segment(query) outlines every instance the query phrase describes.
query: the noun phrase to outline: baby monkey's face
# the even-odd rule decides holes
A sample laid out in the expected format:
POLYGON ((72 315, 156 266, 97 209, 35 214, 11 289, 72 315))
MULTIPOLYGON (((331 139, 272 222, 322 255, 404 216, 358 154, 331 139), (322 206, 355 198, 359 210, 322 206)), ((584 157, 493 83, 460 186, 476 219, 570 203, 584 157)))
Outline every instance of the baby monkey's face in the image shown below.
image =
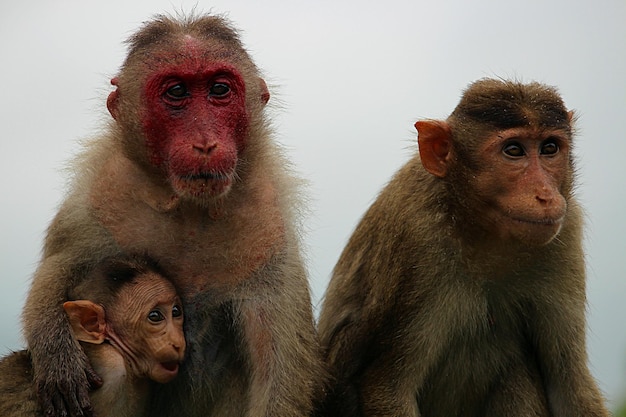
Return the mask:
POLYGON ((111 319, 109 335, 115 338, 127 360, 137 376, 144 376, 160 383, 170 382, 177 374, 185 352, 185 342, 183 330, 183 313, 181 301, 171 283, 157 273, 149 272, 139 276, 121 292, 117 305, 106 314, 111 319))

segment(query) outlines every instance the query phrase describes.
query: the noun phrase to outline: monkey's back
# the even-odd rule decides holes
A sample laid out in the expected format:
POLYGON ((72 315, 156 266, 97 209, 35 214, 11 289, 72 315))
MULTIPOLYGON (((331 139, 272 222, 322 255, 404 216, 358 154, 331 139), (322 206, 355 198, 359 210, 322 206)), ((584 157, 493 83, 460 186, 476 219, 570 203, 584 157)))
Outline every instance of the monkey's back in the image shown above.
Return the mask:
POLYGON ((442 221, 442 214, 435 208, 425 206, 424 201, 432 201, 431 195, 436 194, 441 185, 436 183, 424 170, 420 163, 419 156, 415 155, 394 176, 391 181, 387 184, 359 222, 334 269, 332 278, 325 295, 324 304, 320 317, 319 329, 322 342, 327 346, 340 322, 345 319, 344 315, 336 313, 343 310, 353 312, 367 306, 387 306, 389 300, 399 291, 397 278, 391 286, 388 279, 381 280, 377 277, 399 277, 405 275, 408 259, 420 260, 432 255, 428 250, 437 248, 437 242, 429 242, 433 239, 438 241, 448 232, 441 230, 441 236, 433 236, 429 231, 442 221), (416 252, 415 248, 424 248, 424 251, 416 252))
MULTIPOLYGON (((439 236, 429 231, 442 223, 443 214, 435 208, 425 206, 425 201, 433 201, 432 195, 437 193, 440 187, 423 169, 418 155, 414 155, 393 177, 361 219, 339 259, 324 298, 324 302, 319 321, 319 333, 323 351, 333 379, 328 398, 321 415, 360 415, 358 408, 358 380, 369 365, 393 348, 394 334, 405 326, 403 322, 407 317, 396 317, 394 308, 412 302, 411 297, 418 297, 414 280, 419 263, 428 263, 439 254, 440 240, 445 239, 448 234, 444 229, 439 236)), ((428 293, 428 281, 418 290, 428 293)))

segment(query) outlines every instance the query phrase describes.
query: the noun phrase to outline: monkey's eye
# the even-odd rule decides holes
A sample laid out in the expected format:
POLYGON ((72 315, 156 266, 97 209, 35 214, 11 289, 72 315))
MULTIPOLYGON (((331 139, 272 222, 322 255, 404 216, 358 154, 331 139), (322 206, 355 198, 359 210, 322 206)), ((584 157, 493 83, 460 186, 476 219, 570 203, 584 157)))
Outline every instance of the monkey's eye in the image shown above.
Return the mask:
POLYGON ((169 98, 176 100, 180 100, 189 96, 189 93, 185 85, 180 83, 172 86, 167 89, 166 94, 169 98))
POLYGON ((209 89, 209 96, 212 97, 223 97, 229 93, 230 91, 230 86, 224 83, 216 83, 212 85, 211 85, 209 89))
POLYGON ((177 305, 174 305, 172 309, 172 316, 174 317, 178 317, 182 316, 183 312, 181 307, 177 305))
POLYGON ((524 149, 520 144, 516 143, 511 143, 507 144, 503 147, 502 152, 506 155, 512 157, 521 157, 525 155, 525 153, 524 149))
POLYGON ((543 143, 540 150, 540 154, 545 155, 554 155, 559 152, 559 147, 555 140, 551 139, 549 139, 543 143))
POLYGON ((165 318, 161 312, 157 310, 153 310, 149 312, 148 316, 148 320, 149 320, 154 323, 156 323, 165 320, 165 318))

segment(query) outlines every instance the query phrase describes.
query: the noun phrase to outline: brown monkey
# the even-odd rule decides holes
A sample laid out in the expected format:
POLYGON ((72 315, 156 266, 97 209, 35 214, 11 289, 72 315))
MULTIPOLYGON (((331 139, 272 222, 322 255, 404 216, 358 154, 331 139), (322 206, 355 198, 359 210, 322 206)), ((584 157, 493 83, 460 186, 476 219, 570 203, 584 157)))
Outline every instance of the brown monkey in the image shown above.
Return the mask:
POLYGON ((270 95, 266 85, 230 23, 217 16, 195 16, 178 19, 158 15, 129 39, 129 53, 118 76, 111 81, 115 87, 106 104, 113 118, 105 133, 91 142, 75 167, 74 185, 48 230, 42 261, 36 273, 22 317, 42 406, 50 414, 66 411, 73 416, 90 415, 88 389, 99 382, 80 347, 72 342, 70 326, 60 306, 81 282, 89 270, 103 258, 125 252, 149 254, 173 275, 184 303, 187 356, 177 379, 157 394, 151 416, 185 415, 304 416, 310 411, 322 370, 305 269, 299 246, 297 185, 280 150, 271 137, 270 123, 264 109, 270 95))
POLYGON ((340 258, 326 294, 319 325, 322 348, 334 378, 326 404, 326 415, 362 416, 607 416, 600 393, 588 370, 585 343, 585 269, 582 248, 582 212, 573 194, 572 118, 555 89, 544 85, 485 79, 471 85, 447 121, 417 121, 419 152, 391 180, 361 221, 340 258))
MULTIPOLYGON (((108 260, 97 268, 91 276, 87 285, 76 288, 73 293, 87 298, 64 302, 63 307, 68 316, 74 337, 80 342, 96 372, 103 378, 103 386, 91 394, 91 400, 98 417, 138 417, 144 415, 150 392, 150 380, 162 383, 171 381, 178 373, 179 364, 183 359, 185 346, 181 303, 173 286, 154 263, 147 259, 125 257, 108 260)), ((37 417, 43 415, 36 398, 30 355, 26 349, 7 356, 0 361, 0 414, 4 417, 37 417)))

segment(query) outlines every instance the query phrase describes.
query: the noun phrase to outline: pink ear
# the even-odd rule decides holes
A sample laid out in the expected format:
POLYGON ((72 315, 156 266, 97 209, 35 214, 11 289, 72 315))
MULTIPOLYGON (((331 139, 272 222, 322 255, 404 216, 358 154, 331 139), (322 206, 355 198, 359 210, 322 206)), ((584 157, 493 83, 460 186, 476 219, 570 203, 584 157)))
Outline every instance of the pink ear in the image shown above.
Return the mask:
POLYGON ((263 103, 263 104, 267 104, 270 98, 270 94, 266 83, 262 78, 259 78, 259 80, 261 88, 261 99, 263 103))
POLYGON ((418 132, 418 143, 420 156, 422 164, 426 170, 436 177, 443 178, 447 174, 448 166, 451 154, 451 130, 447 123, 443 121, 434 120, 416 121, 415 126, 418 132))
POLYGON ((72 329, 77 340, 88 343, 99 344, 103 342, 106 336, 105 331, 106 327, 104 311, 103 307, 88 300, 77 300, 63 303, 63 307, 68 315, 72 329))
MULTIPOLYGON (((110 93, 107 99, 107 107, 110 113, 115 120, 117 120, 119 113, 118 108, 119 90, 120 89, 116 88, 116 90, 110 93)), ((118 86, 118 79, 114 77, 111 81, 111 84, 117 87, 118 86)))

